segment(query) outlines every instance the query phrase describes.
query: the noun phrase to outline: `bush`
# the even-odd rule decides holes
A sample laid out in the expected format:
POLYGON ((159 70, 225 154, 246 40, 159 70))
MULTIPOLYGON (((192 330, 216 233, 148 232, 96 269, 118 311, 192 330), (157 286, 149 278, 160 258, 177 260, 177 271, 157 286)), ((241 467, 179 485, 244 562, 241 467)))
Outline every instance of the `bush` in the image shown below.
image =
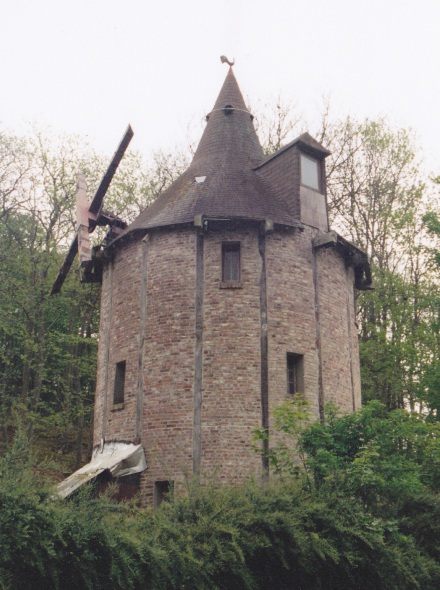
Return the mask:
POLYGON ((277 424, 286 436, 295 435, 302 464, 287 446, 271 448, 270 457, 280 476, 265 486, 251 481, 237 487, 208 486, 194 489, 186 496, 165 504, 157 511, 112 502, 108 497, 96 499, 85 489, 71 501, 55 500, 48 487, 42 486, 30 464, 26 464, 24 447, 19 440, 9 454, 0 460, 0 587, 5 590, 43 589, 206 590, 340 590, 433 590, 440 587, 439 548, 440 519, 437 475, 433 466, 438 457, 438 435, 420 419, 403 413, 388 413, 376 404, 348 416, 339 415, 334 407, 328 408, 326 422, 309 424, 301 407, 299 411, 286 405, 277 411, 277 424))

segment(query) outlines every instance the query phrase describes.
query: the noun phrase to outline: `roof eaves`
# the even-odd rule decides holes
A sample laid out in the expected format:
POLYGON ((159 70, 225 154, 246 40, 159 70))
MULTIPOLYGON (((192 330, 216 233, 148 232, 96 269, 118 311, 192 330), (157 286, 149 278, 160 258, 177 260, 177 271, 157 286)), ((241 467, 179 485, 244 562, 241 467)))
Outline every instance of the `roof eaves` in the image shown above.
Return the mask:
MULTIPOLYGON (((195 218, 199 218, 203 221, 218 222, 242 222, 261 223, 266 221, 270 215, 266 217, 232 216, 216 216, 197 214, 193 221, 188 221, 171 224, 166 222, 154 224, 143 227, 134 228, 127 232, 118 236, 106 246, 106 250, 110 252, 127 242, 137 238, 152 230, 173 229, 187 227, 196 227, 201 224, 195 222, 195 218)), ((282 221, 272 220, 274 225, 278 227, 299 229, 303 230, 304 226, 299 220, 293 219, 290 221, 282 221)))
POLYGON ((333 230, 329 232, 319 232, 313 240, 313 245, 314 249, 333 247, 343 256, 346 264, 354 267, 355 283, 355 287, 359 290, 374 290, 370 265, 367 254, 362 250, 333 230))
MULTIPOLYGON (((270 219, 270 215, 263 217, 235 216, 226 216, 222 217, 216 216, 202 215, 196 217, 200 217, 203 221, 220 222, 244 222, 261 223, 266 221, 270 219)), ((289 222, 285 221, 281 222, 280 221, 272 220, 274 225, 280 227, 287 227, 291 228, 304 229, 304 226, 299 220, 293 219, 289 222)))
POLYGON ((181 222, 171 223, 165 221, 157 223, 152 223, 151 225, 147 225, 130 229, 130 228, 125 232, 119 235, 106 246, 106 250, 110 251, 128 241, 135 239, 139 236, 143 235, 149 231, 154 230, 165 229, 173 229, 187 226, 191 226, 194 224, 189 221, 185 221, 181 222))

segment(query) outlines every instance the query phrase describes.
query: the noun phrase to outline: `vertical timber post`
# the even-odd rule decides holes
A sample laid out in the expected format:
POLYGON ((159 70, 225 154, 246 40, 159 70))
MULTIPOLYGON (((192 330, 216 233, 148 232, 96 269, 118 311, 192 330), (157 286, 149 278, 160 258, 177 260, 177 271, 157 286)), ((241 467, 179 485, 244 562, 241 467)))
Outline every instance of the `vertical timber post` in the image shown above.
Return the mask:
POLYGON ((268 387, 268 329, 267 306, 267 287, 266 264, 266 227, 262 225, 259 232, 258 242, 259 252, 261 259, 260 290, 260 340, 261 362, 260 390, 262 418, 262 427, 266 434, 262 444, 262 473, 263 481, 267 481, 269 476, 269 420, 268 387))
POLYGON ((199 230, 196 234, 196 274, 195 297, 195 353, 194 376, 194 403, 193 426, 193 473, 198 477, 200 473, 201 461, 201 440, 202 406, 202 385, 203 363, 203 306, 204 284, 204 237, 203 232, 199 230))
POLYGON ((320 323, 319 296, 319 285, 317 263, 317 258, 318 254, 316 248, 313 248, 312 254, 313 258, 313 273, 314 295, 315 320, 316 330, 316 344, 318 356, 318 396, 319 416, 322 423, 324 420, 324 398, 323 387, 322 354, 321 334, 320 323))
POLYGON ((109 269, 108 271, 109 275, 108 279, 109 287, 107 321, 106 329, 104 336, 105 376, 102 413, 101 438, 102 444, 105 440, 105 428, 107 419, 108 403, 109 372, 110 370, 109 364, 110 358, 110 341, 112 317, 113 297, 113 260, 109 264, 109 269))
MULTIPOLYGON (((347 320, 348 348, 351 383, 352 393, 352 407, 354 413, 356 410, 356 406, 354 385, 353 364, 352 338, 351 319, 349 289, 349 285, 347 285, 346 290, 346 298, 347 320)), ((347 278, 350 285, 351 281, 347 271, 347 278)))
POLYGON ((138 359, 136 393, 136 410, 135 439, 137 444, 141 443, 142 429, 143 401, 144 400, 143 383, 143 367, 147 314, 147 286, 148 276, 147 261, 149 237, 147 234, 142 241, 141 277, 140 290, 140 323, 138 349, 138 359))

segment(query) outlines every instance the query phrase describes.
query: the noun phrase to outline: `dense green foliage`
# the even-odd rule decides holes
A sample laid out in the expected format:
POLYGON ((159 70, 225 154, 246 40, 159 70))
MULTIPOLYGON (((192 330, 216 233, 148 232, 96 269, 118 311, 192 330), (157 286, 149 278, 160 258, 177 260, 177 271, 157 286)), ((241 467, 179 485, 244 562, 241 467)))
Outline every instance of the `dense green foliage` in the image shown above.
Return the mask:
MULTIPOLYGON (((0 132, 0 439, 4 456, 0 460, 0 587, 4 589, 192 588, 333 590, 436 589, 440 587, 439 431, 440 407, 440 303, 438 271, 440 230, 438 206, 431 198, 435 185, 424 179, 410 133, 392 130, 385 121, 329 121, 327 114, 315 136, 334 153, 327 162, 330 213, 334 227, 366 251, 373 268, 375 291, 360 294, 358 318, 364 400, 381 400, 385 405, 373 404, 350 416, 341 416, 329 405, 324 423, 309 424, 307 409, 301 405, 279 407, 274 418, 279 434, 271 437, 270 463, 277 479, 265 488, 251 482, 240 488, 191 488, 188 496, 164 505, 158 512, 113 503, 109 498, 96 499, 86 490, 70 502, 55 501, 49 487, 41 486, 41 474, 50 472, 50 465, 29 465, 30 449, 56 452, 59 460, 70 451, 70 462, 61 468, 69 473, 87 454, 87 431, 93 403, 99 311, 99 285, 80 285, 77 272, 71 273, 60 295, 49 299, 48 292, 74 232, 75 172, 82 169, 92 194, 108 162, 73 138, 52 138, 35 133, 24 139, 0 132), (26 444, 10 442, 13 431, 25 432, 26 444), (292 456, 292 437, 299 442, 292 456)), ((185 164, 185 156, 156 155, 148 167, 139 153, 127 152, 106 200, 108 209, 129 221, 170 183, 185 164)), ((259 121, 268 153, 289 140, 299 120, 280 104, 272 121, 259 121)))
MULTIPOLYGON (((431 364, 426 373, 422 382, 422 386, 425 396, 429 401, 429 407, 433 416, 440 421, 440 364, 438 361, 438 355, 433 355, 431 364)), ((435 243, 428 248, 429 255, 435 266, 435 271, 438 277, 440 266, 440 212, 432 210, 426 213, 423 217, 423 221, 431 239, 435 243)), ((438 311, 436 321, 432 323, 431 328, 435 335, 434 337, 437 342, 436 352, 440 348, 439 344, 440 334, 440 314, 438 311)), ((433 179, 435 185, 440 186, 440 176, 433 179)))
MULTIPOLYGON (((78 266, 74 265, 61 293, 49 298, 49 291, 75 231, 75 194, 76 172, 80 170, 85 174, 91 198, 108 163, 76 138, 66 137, 59 138, 34 132, 24 139, 0 131, 0 443, 7 444, 19 421, 26 424, 28 436, 35 442, 34 448, 44 447, 44 451, 71 458, 62 467, 67 472, 77 467, 90 452, 88 435, 92 412, 95 384, 100 292, 99 285, 80 285, 78 266), (50 434, 50 445, 45 444, 50 434)), ((171 181, 174 175, 184 164, 182 157, 157 154, 148 167, 139 153, 128 151, 106 197, 105 207, 129 221, 171 181)), ((101 230, 92 234, 99 244, 103 237, 101 230)))
MULTIPOLYGON (((324 113, 320 127, 312 133, 331 153, 326 162, 329 213, 332 227, 367 253, 372 268, 374 291, 358 293, 358 320, 363 400, 379 399, 390 409, 409 407, 413 410, 430 412, 432 418, 439 418, 440 402, 440 296, 438 288, 440 252, 438 240, 440 233, 438 197, 439 177, 429 178, 424 169, 419 149, 410 130, 392 128, 386 119, 356 121, 349 117, 341 120, 330 120, 328 108, 324 113)), ((277 102, 275 114, 270 120, 264 120, 262 134, 270 150, 277 149, 292 137, 292 133, 300 129, 300 119, 281 101, 277 102)))
POLYGON ((440 582, 440 442, 438 425, 426 423, 422 418, 399 410, 389 413, 377 402, 352 415, 339 415, 334 407, 327 407, 325 422, 308 424, 305 408, 287 404, 278 408, 275 419, 284 441, 271 449, 271 464, 280 476, 265 487, 251 481, 240 487, 220 487, 214 482, 204 488, 188 485, 188 495, 163 504, 156 512, 130 504, 115 504, 108 498, 94 499, 87 489, 69 502, 55 500, 39 483, 34 471, 25 465, 26 451, 19 441, 0 462, 0 586, 2 590, 41 589, 145 589, 304 590, 391 590, 438 589, 440 582), (291 439, 299 440, 296 452, 291 439))
POLYGON ((423 168, 413 136, 407 130, 393 130, 385 120, 358 122, 348 119, 329 127, 326 143, 333 152, 328 166, 331 213, 334 227, 341 229, 341 234, 366 251, 372 267, 374 291, 359 293, 358 310, 363 400, 379 399, 390 409, 407 407, 432 409, 434 391, 427 387, 427 378, 433 367, 440 364, 440 344, 438 327, 440 306, 438 275, 432 264, 428 247, 430 240, 423 218, 428 209, 438 211, 438 203, 434 196, 434 186, 422 172, 423 168))

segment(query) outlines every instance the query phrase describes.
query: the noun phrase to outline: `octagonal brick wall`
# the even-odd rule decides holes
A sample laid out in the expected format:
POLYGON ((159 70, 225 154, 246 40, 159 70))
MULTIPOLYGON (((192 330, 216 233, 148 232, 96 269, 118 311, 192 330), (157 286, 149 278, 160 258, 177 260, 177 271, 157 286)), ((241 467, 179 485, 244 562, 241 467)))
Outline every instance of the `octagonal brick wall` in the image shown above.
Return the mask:
MULTIPOLYGON (((148 467, 141 477, 142 492, 146 503, 152 502, 154 481, 173 481, 178 490, 197 467, 203 480, 214 477, 221 481, 235 482, 249 475, 262 475, 261 459, 252 449, 252 431, 262 424, 261 385, 261 331, 262 261, 260 227, 244 223, 240 226, 211 229, 199 235, 193 227, 156 230, 122 245, 104 269, 94 430, 94 446, 103 439, 143 443, 148 467), (241 281, 231 289, 221 283, 222 244, 226 241, 241 242, 241 281), (115 366, 120 360, 126 363, 124 404, 113 405, 115 366), (196 332, 197 313, 202 320, 196 332)), ((360 378, 352 268, 346 267, 340 255, 332 249, 314 251, 311 243, 317 231, 307 227, 303 230, 276 230, 264 237, 266 267, 268 403, 269 412, 287 396, 286 352, 304 355, 304 393, 316 418, 324 402, 332 398, 346 412, 360 407, 360 378)))

